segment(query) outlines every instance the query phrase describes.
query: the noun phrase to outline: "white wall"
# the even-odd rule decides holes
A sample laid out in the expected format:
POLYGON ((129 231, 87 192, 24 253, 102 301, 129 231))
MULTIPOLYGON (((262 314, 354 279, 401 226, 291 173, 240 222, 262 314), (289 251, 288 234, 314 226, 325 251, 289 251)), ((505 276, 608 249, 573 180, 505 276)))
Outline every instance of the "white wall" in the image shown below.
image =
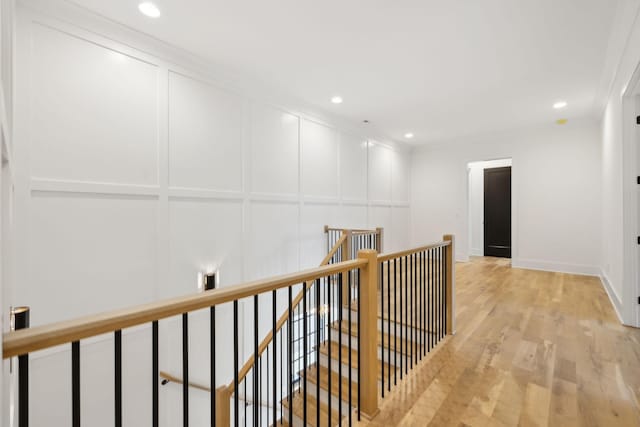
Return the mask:
POLYGON ((457 260, 468 259, 469 238, 468 219, 468 189, 467 164, 478 159, 512 158, 512 246, 513 266, 591 274, 598 274, 601 236, 599 232, 601 195, 600 176, 600 158, 597 123, 589 120, 571 122, 563 127, 553 124, 543 127, 465 138, 419 149, 412 156, 412 183, 411 202, 413 243, 438 240, 443 233, 454 233, 457 238, 457 260))
MULTIPOLYGON (((10 291, 6 285, 10 279, 12 254, 10 249, 12 245, 13 203, 14 194, 13 181, 14 166, 13 159, 13 137, 12 133, 13 103, 13 71, 14 15, 15 5, 13 0, 1 0, 0 5, 0 168, 0 310, 2 314, 0 318, 0 330, 4 332, 9 329, 9 303, 11 296, 10 291)), ((15 377, 8 368, 7 364, 3 364, 2 374, 0 378, 0 422, 4 423, 10 416, 11 387, 15 382, 15 377)), ((0 351, 3 349, 0 343, 0 351)))
MULTIPOLYGON (((244 89, 218 83, 195 62, 186 61, 180 53, 67 5, 58 9, 59 17, 25 8, 19 12, 17 49, 16 114, 16 254, 11 303, 32 306, 32 326, 195 292, 197 272, 219 267, 222 286, 317 265, 326 251, 322 226, 385 227, 386 250, 404 248, 408 245, 409 191, 408 151, 392 142, 380 141, 358 129, 267 100, 244 89)), ((32 426, 70 424, 68 353, 66 346, 32 356, 32 401, 45 406, 32 410, 32 426)), ((112 425, 112 361, 110 336, 83 342, 83 416, 88 426, 112 425)), ((125 425, 148 425, 150 413, 150 330, 146 327, 125 332, 125 367, 131 388, 125 389, 125 425)), ((190 317, 192 380, 208 384, 207 316, 197 312, 190 317)), ((232 373, 229 346, 233 339, 231 306, 218 310, 218 333, 218 384, 230 382, 232 373)), ((161 322, 162 349, 160 367, 180 376, 180 348, 166 344, 179 341, 179 322, 161 322)), ((180 396, 177 386, 166 386, 162 398, 176 403, 162 406, 164 425, 177 425, 180 396)), ((206 422, 206 408, 192 405, 193 418, 206 422)), ((270 318, 269 299, 262 303, 264 318, 270 318)), ((249 305, 240 319, 252 320, 249 305)), ((253 337, 240 337, 241 345, 253 337)))
POLYGON ((635 116, 640 114, 636 109, 634 97, 639 93, 637 83, 640 76, 637 71, 640 63, 640 30, 639 19, 640 3, 636 0, 626 0, 619 14, 622 27, 631 29, 630 34, 625 33, 626 41, 624 50, 621 54, 614 80, 611 85, 601 123, 601 148, 603 193, 602 216, 603 255, 601 264, 604 281, 610 297, 624 323, 632 325, 640 326, 640 311, 637 301, 640 290, 637 273, 638 257, 638 247, 635 239, 638 234, 637 185, 634 178, 638 175, 638 162, 636 156, 637 137, 635 123, 635 116), (631 81, 636 72, 634 85, 631 81))
POLYGON ((504 167, 512 165, 511 159, 497 159, 499 160, 477 161, 468 163, 468 189, 469 235, 469 255, 476 256, 484 256, 484 170, 490 168, 504 167))

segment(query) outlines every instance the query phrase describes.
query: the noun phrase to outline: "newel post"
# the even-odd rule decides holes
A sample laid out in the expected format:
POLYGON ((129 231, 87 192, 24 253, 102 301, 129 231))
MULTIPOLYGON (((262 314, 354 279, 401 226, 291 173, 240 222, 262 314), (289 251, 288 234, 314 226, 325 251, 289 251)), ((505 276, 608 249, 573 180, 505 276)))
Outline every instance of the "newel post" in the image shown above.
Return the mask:
MULTIPOLYGON (((352 246, 352 230, 349 229, 342 232, 346 237, 344 242, 341 248, 341 262, 351 260, 352 246)), ((343 302, 343 307, 349 307, 351 303, 350 292, 350 287, 349 278, 351 273, 347 271, 342 273, 342 280, 343 302)))
POLYGON ((378 239, 378 245, 377 249, 379 253, 383 253, 383 244, 384 230, 382 227, 378 227, 376 228, 376 232, 378 239))
POLYGON ((454 335, 456 330, 455 325, 455 235, 443 235, 443 241, 448 241, 451 243, 445 248, 446 265, 445 269, 446 283, 446 333, 449 335, 454 335))
POLYGON ((360 307, 359 311, 360 333, 359 341, 360 363, 361 396, 360 401, 360 413, 367 419, 373 418, 378 412, 378 369, 377 364, 378 360, 377 353, 377 292, 378 268, 377 251, 371 249, 359 251, 358 258, 367 261, 367 265, 362 268, 360 275, 359 303, 360 307))
MULTIPOLYGON (((227 386, 222 386, 216 389, 215 388, 216 398, 216 426, 230 426, 231 420, 230 415, 231 399, 231 395, 227 386)), ((238 415, 236 413, 236 418, 238 415)))

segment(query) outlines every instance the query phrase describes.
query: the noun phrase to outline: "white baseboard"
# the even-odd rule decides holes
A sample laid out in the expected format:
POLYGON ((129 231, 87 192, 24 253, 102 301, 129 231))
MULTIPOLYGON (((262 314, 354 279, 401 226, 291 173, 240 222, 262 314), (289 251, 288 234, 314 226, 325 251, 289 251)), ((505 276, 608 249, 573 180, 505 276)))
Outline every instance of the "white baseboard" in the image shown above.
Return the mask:
POLYGON ((473 256, 484 256, 484 252, 483 249, 479 248, 471 248, 470 251, 470 255, 473 256))
POLYGON ((469 261, 469 257, 467 254, 457 253, 456 254, 456 262, 467 262, 469 261))
POLYGON ((621 314, 622 310, 622 304, 621 300, 616 292, 612 286, 609 279, 602 268, 599 275, 604 288, 611 302, 615 312, 620 322, 620 323, 624 324, 623 318, 621 314))
POLYGON ((601 277, 601 271, 599 267, 595 266, 577 264, 561 263, 556 262, 539 260, 519 259, 514 258, 512 261, 512 267, 517 268, 556 272, 593 276, 601 277))

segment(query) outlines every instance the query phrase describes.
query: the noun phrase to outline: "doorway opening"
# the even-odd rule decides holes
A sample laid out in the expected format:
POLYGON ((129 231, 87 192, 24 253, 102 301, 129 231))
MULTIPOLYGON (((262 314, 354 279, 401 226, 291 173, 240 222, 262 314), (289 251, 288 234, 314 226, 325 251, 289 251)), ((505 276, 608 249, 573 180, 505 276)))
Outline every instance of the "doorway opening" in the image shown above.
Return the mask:
POLYGON ((512 205, 511 176, 512 158, 472 162, 468 163, 469 213, 469 254, 473 256, 488 256, 506 258, 512 258, 512 205))

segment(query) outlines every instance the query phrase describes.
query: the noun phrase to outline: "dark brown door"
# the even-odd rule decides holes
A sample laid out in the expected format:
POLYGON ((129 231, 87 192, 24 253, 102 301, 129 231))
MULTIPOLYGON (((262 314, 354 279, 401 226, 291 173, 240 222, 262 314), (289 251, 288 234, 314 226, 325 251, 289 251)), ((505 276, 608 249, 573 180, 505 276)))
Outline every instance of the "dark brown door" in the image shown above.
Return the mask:
POLYGON ((511 258, 511 167, 502 167, 498 168, 484 169, 484 256, 490 256, 511 258))

